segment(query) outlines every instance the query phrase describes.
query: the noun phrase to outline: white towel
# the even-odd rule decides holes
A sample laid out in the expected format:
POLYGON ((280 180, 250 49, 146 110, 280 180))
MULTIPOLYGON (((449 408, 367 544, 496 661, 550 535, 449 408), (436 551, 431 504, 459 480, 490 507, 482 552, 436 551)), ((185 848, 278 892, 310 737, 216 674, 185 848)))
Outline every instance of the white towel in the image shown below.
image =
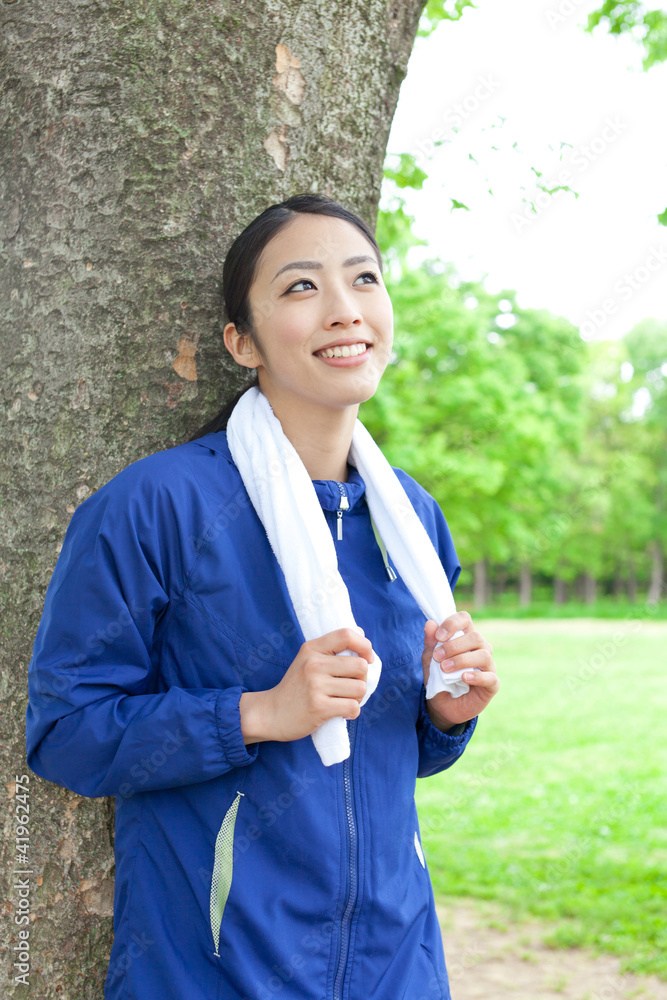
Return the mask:
MULTIPOLYGON (((284 574, 290 598, 306 641, 344 627, 358 628, 352 613, 348 591, 339 573, 335 547, 310 476, 263 393, 254 386, 244 393, 232 411, 226 428, 230 452, 284 574)), ((456 611, 448 579, 431 541, 391 466, 359 419, 354 428, 349 458, 364 480, 369 509, 397 571, 427 618, 441 622, 456 611)), ((327 720, 311 734, 324 765, 341 762, 349 756, 350 747, 346 721, 342 716, 327 720)), ((460 679, 463 671, 444 674, 436 660, 432 660, 426 694, 427 699, 445 689, 455 698, 468 691, 470 686, 460 679)), ((378 685, 381 668, 378 654, 368 668, 366 692, 361 702, 362 707, 378 685)), ((338 655, 356 655, 351 650, 338 655)))

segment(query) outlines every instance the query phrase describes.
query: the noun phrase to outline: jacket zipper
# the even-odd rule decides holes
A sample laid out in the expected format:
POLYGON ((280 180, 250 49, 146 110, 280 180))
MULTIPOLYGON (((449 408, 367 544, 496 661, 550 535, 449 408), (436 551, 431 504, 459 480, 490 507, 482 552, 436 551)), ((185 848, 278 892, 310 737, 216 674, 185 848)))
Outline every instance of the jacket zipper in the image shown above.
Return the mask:
POLYGON ((342 540, 342 524, 343 510, 349 510, 349 502, 346 489, 343 483, 337 482, 336 484, 338 487, 341 494, 339 505, 337 512, 337 540, 342 540))
POLYGON ((343 763, 346 814, 348 823, 349 841, 350 846, 349 857, 349 893, 347 903, 342 917, 341 930, 340 955, 333 990, 333 1000, 341 1000, 343 983, 349 948, 350 926, 351 919, 356 904, 358 884, 357 863, 357 835, 352 797, 351 778, 351 763, 353 758, 354 742, 356 735, 356 720, 350 720, 350 729, 352 734, 350 755, 343 763))

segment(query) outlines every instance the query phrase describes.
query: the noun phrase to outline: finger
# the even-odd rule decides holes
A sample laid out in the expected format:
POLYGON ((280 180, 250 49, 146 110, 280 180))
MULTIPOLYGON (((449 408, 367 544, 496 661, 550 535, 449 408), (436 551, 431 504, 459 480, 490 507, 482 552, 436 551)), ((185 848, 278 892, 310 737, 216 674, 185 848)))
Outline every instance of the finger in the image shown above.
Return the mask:
POLYGON ((434 620, 430 619, 425 623, 424 630, 424 651, 429 654, 429 662, 438 641, 435 637, 435 634, 440 625, 434 620))
POLYGON ((495 672, 479 670, 472 670, 462 674, 462 679, 472 687, 477 687, 485 689, 495 694, 499 688, 500 684, 500 680, 495 672))
POLYGON ((492 645, 478 632, 474 630, 444 642, 435 650, 434 655, 436 660, 441 660, 452 657, 469 650, 480 649, 484 649, 492 654, 492 645))
POLYGON ((368 661, 364 658, 356 656, 342 656, 338 655, 327 660, 325 667, 327 673, 332 677, 351 678, 366 678, 368 673, 369 666, 368 661))
POLYGON ((329 697, 362 699, 366 693, 367 685, 365 680, 357 678, 344 678, 332 676, 327 679, 325 687, 325 693, 329 697))
POLYGON ((467 651, 441 663, 439 668, 445 673, 465 669, 477 668, 484 671, 493 672, 495 665, 491 654, 488 650, 482 649, 474 649, 476 650, 467 651))
POLYGON ((457 631, 461 630, 465 632, 472 627, 472 620, 470 614, 466 611, 459 611, 450 616, 443 621, 436 633, 436 638, 440 641, 445 640, 457 631))
POLYGON ((458 631, 468 632, 472 627, 472 620, 470 614, 465 611, 460 611, 450 616, 443 621, 436 632, 436 639, 439 641, 445 641, 458 631))
POLYGON ((369 664, 367 660, 354 654, 350 655, 320 654, 315 653, 307 660, 305 665, 307 670, 316 675, 322 674, 328 677, 353 678, 359 678, 366 679, 369 671, 369 664))
POLYGON ((310 648, 326 654, 337 654, 349 649, 361 656, 371 664, 375 657, 370 640, 352 628, 343 628, 328 633, 309 641, 310 648))

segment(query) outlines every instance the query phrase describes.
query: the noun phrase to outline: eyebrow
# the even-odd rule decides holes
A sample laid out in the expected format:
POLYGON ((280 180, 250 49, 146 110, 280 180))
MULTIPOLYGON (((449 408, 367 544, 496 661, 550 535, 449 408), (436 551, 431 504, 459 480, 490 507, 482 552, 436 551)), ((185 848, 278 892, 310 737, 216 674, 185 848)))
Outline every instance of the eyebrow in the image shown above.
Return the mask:
MULTIPOLYGON (((272 283, 282 273, 289 270, 305 270, 322 269, 323 265, 321 262, 312 260, 304 260, 302 261, 295 261, 287 264, 280 268, 272 280, 272 283)), ((366 261, 371 261, 377 268, 377 260, 373 257, 366 255, 360 255, 348 258, 343 263, 343 267, 348 267, 356 265, 366 261)))

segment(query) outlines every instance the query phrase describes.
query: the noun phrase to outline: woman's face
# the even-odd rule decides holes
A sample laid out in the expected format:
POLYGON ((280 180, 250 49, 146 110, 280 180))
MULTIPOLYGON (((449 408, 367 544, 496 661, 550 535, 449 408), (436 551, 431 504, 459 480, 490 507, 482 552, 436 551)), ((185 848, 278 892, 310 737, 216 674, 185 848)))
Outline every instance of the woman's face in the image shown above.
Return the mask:
POLYGON ((232 323, 225 327, 225 344, 240 364, 258 369, 259 386, 277 412, 295 415, 314 406, 339 409, 357 405, 372 396, 388 363, 393 341, 393 308, 372 246, 354 225, 335 217, 301 214, 291 221, 269 242, 260 257, 249 297, 255 339, 239 337, 232 323))

